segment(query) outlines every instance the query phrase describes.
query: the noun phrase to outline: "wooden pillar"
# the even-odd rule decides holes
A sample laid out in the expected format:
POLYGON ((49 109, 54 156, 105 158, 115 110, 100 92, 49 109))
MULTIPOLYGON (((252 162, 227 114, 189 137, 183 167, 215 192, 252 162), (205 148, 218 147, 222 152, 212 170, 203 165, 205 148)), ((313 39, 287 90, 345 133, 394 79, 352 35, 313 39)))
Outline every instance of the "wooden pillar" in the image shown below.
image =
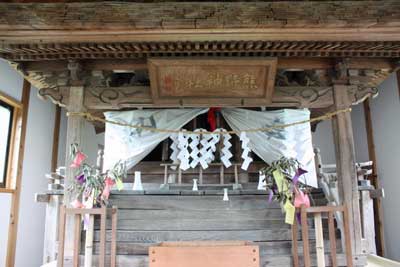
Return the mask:
MULTIPOLYGON (((370 103, 369 99, 366 99, 363 103, 367 137, 368 147, 369 160, 373 161, 372 170, 372 175, 370 175, 371 184, 376 188, 374 189, 380 189, 381 187, 377 171, 377 160, 375 150, 375 145, 374 140, 372 120, 371 116, 370 103)), ((374 212, 375 231, 375 235, 377 255, 384 256, 385 250, 383 220, 382 202, 380 197, 378 197, 373 200, 374 212)))
POLYGON ((59 137, 60 129, 61 111, 61 107, 57 105, 55 107, 55 117, 53 134, 53 138, 52 155, 51 168, 51 172, 55 172, 57 167, 58 161, 58 155, 59 137))
MULTIPOLYGON (((67 122, 66 153, 66 174, 65 183, 64 200, 64 204, 69 208, 75 196, 73 195, 67 190, 73 182, 76 174, 74 170, 68 166, 72 165, 71 164, 70 153, 70 145, 75 143, 81 145, 82 130, 84 123, 84 118, 77 116, 69 116, 67 122)), ((83 105, 84 101, 84 86, 70 86, 69 99, 67 109, 68 112, 84 112, 85 110, 83 105)), ((67 217, 66 228, 65 253, 66 256, 72 256, 73 251, 74 242, 73 244, 74 223, 73 216, 67 217)))
MULTIPOLYGON (((332 120, 333 131, 335 146, 337 172, 339 195, 342 203, 346 204, 349 210, 350 234, 352 245, 353 256, 361 254, 361 223, 359 205, 359 199, 358 184, 355 163, 355 156, 353 134, 351 118, 351 114, 348 112, 336 115, 332 120)), ((334 99, 334 106, 336 110, 339 110, 349 108, 351 104, 348 98, 347 87, 346 85, 334 85, 333 91, 334 99)))

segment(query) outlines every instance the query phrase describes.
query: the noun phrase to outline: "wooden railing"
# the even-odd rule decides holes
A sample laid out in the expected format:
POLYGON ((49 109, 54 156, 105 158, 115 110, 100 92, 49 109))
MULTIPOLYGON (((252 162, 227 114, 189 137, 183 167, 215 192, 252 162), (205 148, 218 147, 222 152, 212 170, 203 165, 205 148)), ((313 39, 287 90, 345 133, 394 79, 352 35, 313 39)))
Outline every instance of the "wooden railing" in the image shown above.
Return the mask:
MULTIPOLYGON (((65 237, 66 219, 68 215, 74 216, 74 228, 73 244, 74 242, 72 263, 73 267, 80 267, 80 261, 79 256, 81 240, 81 224, 85 215, 93 216, 100 215, 100 242, 99 267, 106 267, 106 227, 107 208, 104 206, 100 208, 85 209, 71 208, 67 208, 61 205, 60 212, 59 244, 58 250, 57 267, 64 267, 64 245, 65 237)), ((110 265, 107 266, 116 267, 116 240, 117 218, 117 208, 113 207, 111 210, 112 225, 111 230, 111 254, 110 265)), ((93 232, 89 233, 93 236, 93 232)), ((90 244, 91 248, 94 244, 90 244)))
MULTIPOLYGON (((328 214, 328 225, 330 248, 330 256, 331 262, 330 266, 337 267, 338 265, 337 261, 336 240, 334 214, 338 212, 343 213, 343 219, 344 237, 343 236, 343 232, 341 238, 344 238, 344 242, 345 246, 344 251, 346 255, 346 266, 351 267, 353 266, 349 225, 349 218, 347 206, 329 206, 311 207, 307 208, 303 206, 300 210, 301 218, 300 222, 303 247, 303 259, 304 267, 311 267, 311 260, 309 238, 309 233, 308 218, 310 214, 313 216, 315 229, 316 248, 317 266, 322 267, 326 266, 325 261, 325 255, 323 231, 322 220, 322 214, 328 214)), ((292 245, 293 267, 300 267, 299 255, 298 236, 298 224, 296 221, 292 227, 292 245)))

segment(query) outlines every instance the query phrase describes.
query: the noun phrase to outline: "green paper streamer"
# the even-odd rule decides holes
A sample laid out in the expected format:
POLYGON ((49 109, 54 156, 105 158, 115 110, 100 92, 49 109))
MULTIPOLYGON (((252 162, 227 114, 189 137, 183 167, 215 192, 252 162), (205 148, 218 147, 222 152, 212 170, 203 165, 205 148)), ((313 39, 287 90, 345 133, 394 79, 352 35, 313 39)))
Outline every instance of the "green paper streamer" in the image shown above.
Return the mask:
POLYGON ((119 179, 116 179, 116 185, 118 190, 121 191, 122 190, 124 186, 123 185, 123 181, 122 183, 121 179, 117 178, 119 179))
POLYGON ((288 199, 285 203, 284 208, 286 214, 285 217, 285 223, 292 225, 294 221, 295 215, 295 208, 289 200, 288 199))

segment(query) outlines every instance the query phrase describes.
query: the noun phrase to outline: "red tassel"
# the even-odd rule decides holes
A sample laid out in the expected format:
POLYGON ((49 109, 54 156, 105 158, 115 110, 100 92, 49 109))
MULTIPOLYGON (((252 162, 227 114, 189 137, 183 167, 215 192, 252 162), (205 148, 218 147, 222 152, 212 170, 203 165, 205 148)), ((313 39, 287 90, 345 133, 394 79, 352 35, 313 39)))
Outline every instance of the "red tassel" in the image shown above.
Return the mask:
POLYGON ((222 109, 217 107, 212 107, 210 108, 209 108, 207 120, 210 126, 210 131, 214 131, 216 129, 217 125, 216 120, 216 116, 215 112, 219 111, 222 109))

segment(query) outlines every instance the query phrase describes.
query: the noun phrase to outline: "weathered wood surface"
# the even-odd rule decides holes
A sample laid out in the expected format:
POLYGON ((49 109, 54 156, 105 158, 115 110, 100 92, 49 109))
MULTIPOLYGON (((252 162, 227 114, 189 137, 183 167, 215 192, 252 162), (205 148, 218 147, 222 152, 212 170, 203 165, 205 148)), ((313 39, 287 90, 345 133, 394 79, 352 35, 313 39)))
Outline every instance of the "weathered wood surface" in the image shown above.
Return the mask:
MULTIPOLYGON (((289 255, 291 252, 291 241, 267 241, 263 242, 255 242, 253 243, 260 247, 260 256, 273 255, 289 255)), ((157 245, 160 243, 144 243, 122 242, 117 243, 117 255, 148 255, 149 252, 148 249, 151 246, 157 245)), ((313 255, 316 249, 315 248, 316 243, 315 240, 310 240, 310 251, 313 255)), ((94 253, 97 254, 99 253, 99 243, 95 241, 94 246, 94 253)), ((110 254, 111 248, 111 243, 107 241, 107 254, 110 254)), ((299 241, 299 253, 303 253, 303 246, 301 241, 299 241)), ((329 248, 329 244, 328 241, 324 241, 325 243, 325 247, 329 248)), ((340 252, 341 248, 339 243, 338 249, 340 252)))
POLYGON ((236 210, 263 209, 280 208, 278 203, 268 203, 266 196, 230 195, 230 201, 226 202, 222 201, 222 196, 167 196, 155 196, 149 195, 144 197, 142 196, 131 196, 127 197, 125 196, 115 195, 110 201, 112 205, 116 205, 119 209, 130 208, 160 210, 236 210))
POLYGON ((151 210, 139 209, 135 207, 131 209, 118 209, 118 216, 119 220, 169 220, 173 219, 180 220, 190 219, 197 220, 211 218, 218 220, 219 219, 223 220, 224 219, 232 220, 251 219, 257 220, 264 219, 279 219, 284 217, 280 209, 235 210, 224 210, 223 212, 220 210, 189 210, 191 211, 183 210, 151 210))
MULTIPOLYGON (((383 187, 381 187, 380 179, 377 174, 379 173, 377 171, 378 165, 375 148, 374 135, 373 131, 372 118, 370 106, 370 101, 368 98, 363 104, 364 110, 364 114, 366 131, 367 135, 368 148, 369 160, 373 161, 372 170, 372 174, 368 177, 375 189, 379 189, 383 187)), ((378 197, 373 200, 373 211, 375 229, 374 230, 375 235, 376 252, 378 256, 384 256, 385 250, 383 217, 382 198, 378 197)), ((399 86, 398 86, 400 91, 400 73, 399 69, 396 73, 399 86)))
MULTIPOLYGON (((281 255, 278 254, 274 255, 261 256, 260 263, 260 267, 273 267, 292 266, 292 260, 291 256, 287 255, 281 255)), ((117 266, 122 267, 129 267, 133 266, 138 267, 148 267, 148 256, 137 256, 121 255, 117 255, 117 266)), ((343 267, 347 266, 346 263, 344 254, 338 254, 338 266, 343 267)), ((365 266, 366 262, 366 257, 361 255, 357 257, 356 262, 357 266, 365 266)), ((311 257, 311 266, 317 266, 316 261, 316 257, 314 253, 311 257)), ((326 255, 326 260, 327 266, 332 266, 328 255, 326 255)), ((303 266, 303 259, 304 258, 300 257, 300 266, 303 266)), ((96 256, 94 259, 94 264, 98 264, 98 259, 96 256)), ((107 256, 106 263, 110 262, 109 256, 108 258, 107 256)), ((69 267, 73 265, 66 263, 65 266, 69 267)), ((84 260, 81 258, 81 262, 84 260)))
MULTIPOLYGON (((277 219, 270 219, 256 220, 252 219, 246 220, 234 220, 228 217, 218 220, 210 219, 204 219, 200 220, 186 219, 162 220, 122 220, 118 220, 118 229, 123 230, 140 231, 157 229, 161 231, 163 230, 178 231, 200 231, 207 230, 211 231, 224 230, 230 230, 234 231, 239 230, 256 230, 281 228, 284 229, 290 227, 282 224, 283 218, 277 219)), ((99 228, 97 224, 95 228, 99 228)), ((108 227, 112 227, 109 224, 108 227)))
POLYGON ((16 108, 15 111, 17 113, 18 119, 14 119, 13 125, 14 129, 20 129, 14 132, 14 134, 20 135, 13 139, 15 152, 13 158, 14 168, 12 184, 8 183, 7 185, 13 190, 11 196, 10 218, 8 228, 8 234, 6 256, 6 266, 14 266, 15 262, 19 218, 20 196, 21 196, 23 167, 25 147, 25 142, 27 127, 28 113, 30 98, 31 84, 26 80, 23 81, 21 104, 23 109, 16 108))
MULTIPOLYGON (((72 163, 72 159, 70 159, 70 148, 71 144, 76 144, 79 146, 81 143, 83 124, 84 126, 84 118, 73 116, 68 118, 67 122, 66 149, 65 166, 67 166, 66 171, 66 175, 64 183, 64 196, 63 201, 68 207, 73 200, 71 192, 67 190, 74 181, 75 179, 75 174, 73 169, 69 167, 72 163)), ((83 105, 84 99, 84 90, 83 86, 72 86, 69 91, 69 96, 70 102, 67 108, 68 112, 84 112, 85 110, 83 105)), ((65 254, 65 255, 68 256, 72 255, 73 247, 72 235, 73 231, 73 220, 71 217, 67 217, 66 222, 65 254)))
MULTIPOLYGON (((228 230, 206 231, 156 231, 158 230, 150 231, 129 231, 125 230, 117 231, 117 240, 120 242, 128 242, 157 243, 168 241, 191 241, 196 240, 200 241, 219 240, 221 241, 228 240, 257 241, 271 241, 273 240, 282 241, 291 239, 291 233, 290 229, 279 228, 277 229, 253 230, 248 230, 232 231, 228 230)), ((315 239, 314 231, 312 228, 309 232, 309 239, 315 239)), ((94 240, 99 242, 99 232, 95 230, 94 240)), ((111 231, 107 231, 107 240, 111 241, 111 231)))
POLYGON ((232 58, 221 60, 215 58, 201 59, 171 59, 165 58, 163 59, 149 59, 148 63, 152 98, 155 104, 196 105, 221 105, 221 103, 228 103, 232 105, 266 105, 271 103, 274 89, 277 60, 276 58, 236 58, 232 58))
MULTIPOLYGON (((349 215, 349 223, 353 255, 360 254, 362 249, 361 246, 361 224, 359 204, 359 197, 357 176, 355 166, 355 157, 353 133, 351 119, 351 114, 347 113, 342 113, 334 117, 332 121, 336 154, 337 172, 339 187, 339 193, 341 197, 350 210, 349 215)), ((335 108, 338 109, 348 108, 351 104, 347 93, 348 87, 343 85, 334 85, 334 96, 335 108)))
MULTIPOLYGON (((86 86, 85 105, 89 110, 116 110, 125 108, 146 107, 163 107, 168 108, 179 106, 190 107, 209 106, 211 102, 180 102, 155 104, 152 99, 149 86, 124 86, 122 87, 86 86)), ((274 94, 272 96, 272 102, 267 104, 262 104, 263 106, 272 107, 321 108, 327 108, 333 105, 332 86, 275 86, 274 94)), ((39 89, 39 94, 44 97, 47 97, 57 104, 63 106, 67 105, 69 101, 68 88, 64 86, 57 86, 53 80, 46 81, 48 78, 42 75, 26 76, 39 89)), ((355 85, 349 88, 349 96, 352 103, 359 103, 367 97, 377 93, 375 86, 359 87, 355 85)), ((243 102, 239 100, 235 102, 230 101, 219 101, 218 106, 224 107, 225 106, 230 107, 234 106, 241 107, 260 107, 260 103, 243 102)), ((383 76, 385 77, 389 76, 389 72, 383 76)), ((379 84, 381 79, 375 83, 379 84)), ((370 80, 375 78, 369 77, 370 80)))

